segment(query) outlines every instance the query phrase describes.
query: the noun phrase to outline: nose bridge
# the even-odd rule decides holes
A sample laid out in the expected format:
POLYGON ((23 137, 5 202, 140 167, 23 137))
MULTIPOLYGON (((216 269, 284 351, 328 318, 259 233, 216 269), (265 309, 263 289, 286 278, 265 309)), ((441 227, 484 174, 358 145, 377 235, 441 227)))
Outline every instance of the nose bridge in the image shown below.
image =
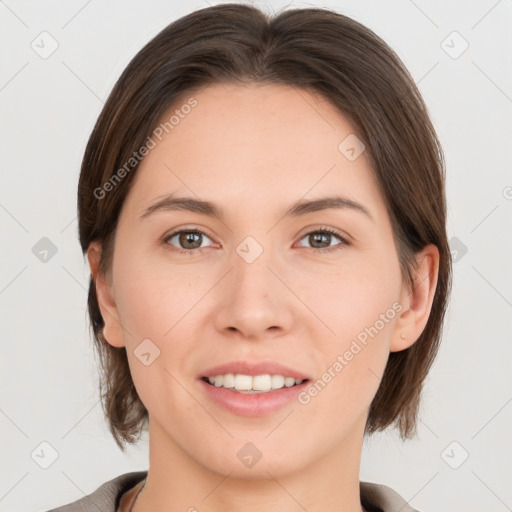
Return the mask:
POLYGON ((231 330, 235 329, 245 336, 257 338, 263 336, 268 329, 275 328, 288 329, 292 316, 290 308, 290 293, 275 275, 279 270, 276 254, 269 245, 270 237, 265 238, 266 247, 252 236, 248 236, 236 246, 231 258, 230 265, 233 269, 225 290, 226 296, 222 298, 220 309, 216 318, 217 328, 223 330, 231 330))
POLYGON ((272 251, 268 244, 264 247, 260 244, 250 235, 238 245, 232 258, 236 282, 236 287, 243 295, 246 291, 264 297, 269 296, 269 289, 273 289, 273 283, 269 282, 275 279, 268 267, 272 268, 272 251))
MULTIPOLYGON (((270 245, 270 237, 266 237, 262 244, 254 237, 249 235, 239 243, 234 252, 232 259, 232 263, 234 266, 234 295, 237 299, 245 302, 246 307, 252 302, 254 306, 263 300, 267 305, 274 300, 278 298, 279 293, 275 288, 275 277, 269 269, 273 267, 273 256, 274 252, 270 245)), ((265 308, 264 303, 257 307, 265 308)))

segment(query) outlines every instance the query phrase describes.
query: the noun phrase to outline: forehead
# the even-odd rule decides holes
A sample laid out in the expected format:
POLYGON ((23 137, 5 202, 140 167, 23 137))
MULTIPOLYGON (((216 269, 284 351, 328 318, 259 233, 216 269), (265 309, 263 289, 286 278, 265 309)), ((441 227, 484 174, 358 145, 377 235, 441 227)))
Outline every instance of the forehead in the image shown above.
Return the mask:
POLYGON ((340 145, 347 137, 355 135, 355 130, 349 120, 320 95, 305 90, 280 84, 250 85, 216 84, 181 96, 161 119, 161 140, 154 137, 156 144, 140 164, 131 193, 140 210, 149 200, 169 192, 185 192, 221 202, 241 198, 245 200, 254 198, 256 191, 263 192, 261 200, 277 198, 280 193, 282 201, 289 203, 306 195, 324 194, 337 187, 339 192, 349 191, 374 202, 378 200, 376 187, 364 151, 355 161, 350 161, 340 150, 340 145))
MULTIPOLYGON (((268 149, 284 156, 284 149, 294 149, 293 153, 313 154, 318 158, 320 152, 328 151, 332 154, 338 154, 337 142, 340 137, 355 132, 354 127, 335 107, 318 93, 282 84, 214 84, 195 92, 193 96, 197 104, 180 122, 181 130, 176 126, 173 131, 176 136, 190 137, 190 131, 206 140, 212 138, 236 152, 240 148, 246 155, 251 146, 261 150, 261 145, 265 144, 268 149)), ((170 110, 179 110, 192 95, 183 95, 170 110)), ((168 115, 163 115, 164 122, 168 115)))

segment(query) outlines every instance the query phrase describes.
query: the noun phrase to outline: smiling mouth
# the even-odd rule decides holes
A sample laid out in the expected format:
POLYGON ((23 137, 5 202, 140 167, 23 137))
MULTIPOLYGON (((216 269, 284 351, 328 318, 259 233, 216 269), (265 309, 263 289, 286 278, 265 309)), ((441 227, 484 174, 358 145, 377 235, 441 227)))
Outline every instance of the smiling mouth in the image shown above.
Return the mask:
POLYGON ((309 382, 309 379, 300 379, 286 378, 281 375, 262 375, 253 377, 246 375, 238 375, 229 374, 212 377, 202 377, 201 380, 213 387, 220 388, 237 393, 246 394, 260 394, 269 393, 283 389, 300 386, 309 382))

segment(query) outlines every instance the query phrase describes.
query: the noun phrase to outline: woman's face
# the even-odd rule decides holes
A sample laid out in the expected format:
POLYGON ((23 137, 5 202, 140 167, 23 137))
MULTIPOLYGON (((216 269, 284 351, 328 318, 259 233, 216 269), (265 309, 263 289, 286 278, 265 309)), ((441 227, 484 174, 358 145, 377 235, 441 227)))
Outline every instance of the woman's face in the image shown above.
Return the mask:
MULTIPOLYGON (((400 337, 397 321, 406 308, 408 293, 402 282, 390 221, 364 151, 350 123, 323 100, 303 90, 277 85, 256 86, 214 85, 194 95, 197 105, 182 109, 189 97, 172 109, 180 114, 142 161, 120 215, 114 249, 110 303, 103 301, 102 309, 106 324, 105 336, 111 345, 126 347, 134 384, 150 415, 150 440, 184 452, 202 465, 216 472, 255 478, 294 470, 361 442, 368 409, 377 390, 391 349, 400 337), (306 376, 310 380, 303 385, 254 395, 213 387, 202 378, 253 370, 254 375, 306 376), (205 209, 150 208, 163 199, 168 196, 212 203, 223 215, 212 215, 205 209), (285 213, 294 205, 324 198, 342 198, 337 207, 295 208, 295 214, 285 213), (265 363, 286 365, 287 369, 273 368, 265 363), (321 234, 324 228, 335 234, 321 234)), ((265 387, 269 381, 266 376, 258 381, 265 387)), ((277 387, 282 378, 269 379, 277 387)))

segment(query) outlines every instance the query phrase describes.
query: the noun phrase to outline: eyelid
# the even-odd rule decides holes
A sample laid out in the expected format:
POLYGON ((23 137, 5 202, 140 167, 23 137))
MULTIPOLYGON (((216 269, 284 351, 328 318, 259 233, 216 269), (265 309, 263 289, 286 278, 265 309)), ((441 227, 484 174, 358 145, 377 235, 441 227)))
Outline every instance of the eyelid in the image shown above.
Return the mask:
POLYGON ((327 231, 337 236, 348 244, 353 238, 347 233, 336 228, 332 227, 328 225, 315 225, 313 226, 309 226, 302 231, 301 230, 300 234, 296 236, 301 239, 306 235, 320 231, 327 231))
POLYGON ((215 238, 209 231, 208 229, 202 226, 198 225, 186 225, 182 226, 178 226, 168 231, 162 238, 167 238, 170 236, 174 235, 183 231, 191 231, 200 232, 206 234, 210 238, 215 238))

